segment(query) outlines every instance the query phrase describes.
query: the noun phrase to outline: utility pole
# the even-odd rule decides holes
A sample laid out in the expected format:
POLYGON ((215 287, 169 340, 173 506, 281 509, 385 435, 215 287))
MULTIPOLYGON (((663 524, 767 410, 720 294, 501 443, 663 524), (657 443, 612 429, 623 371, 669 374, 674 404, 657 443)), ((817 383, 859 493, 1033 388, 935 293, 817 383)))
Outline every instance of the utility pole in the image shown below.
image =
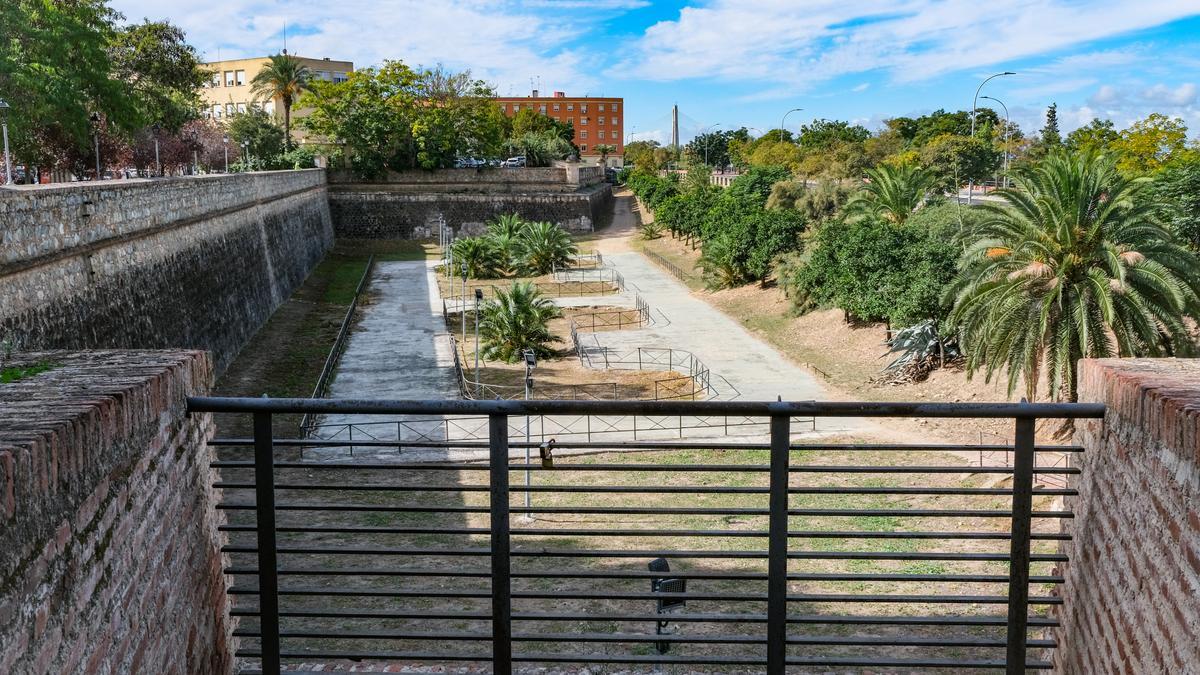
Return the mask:
POLYGON ((101 118, 98 113, 92 113, 90 118, 93 128, 94 144, 96 179, 98 181, 102 179, 101 164, 99 145, 99 131, 101 118))

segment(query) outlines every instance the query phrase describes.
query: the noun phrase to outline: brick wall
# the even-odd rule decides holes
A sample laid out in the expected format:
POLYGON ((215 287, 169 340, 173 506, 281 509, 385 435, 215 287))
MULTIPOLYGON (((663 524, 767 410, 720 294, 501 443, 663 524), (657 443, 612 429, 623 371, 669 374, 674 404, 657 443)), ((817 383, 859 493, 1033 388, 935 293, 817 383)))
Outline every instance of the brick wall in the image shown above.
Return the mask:
POLYGON ((203 352, 27 352, 16 363, 54 363, 53 370, 0 387, 0 673, 225 673, 231 671, 230 638, 218 527, 206 439, 212 435, 210 415, 184 416, 184 397, 207 392, 212 375, 211 362, 203 352))
POLYGON ((191 348, 211 351, 218 375, 270 315, 308 275, 334 241, 322 170, 310 170, 136 181, 114 181, 0 190, 0 335, 15 336, 31 349, 133 348, 191 348))
POLYGON ((1065 673, 1200 673, 1200 360, 1172 359, 1111 359, 1080 362, 1080 400, 1107 404, 1106 418, 1077 424, 1076 441, 1087 449, 1077 461, 1084 472, 1075 482, 1080 496, 1067 500, 1076 517, 1064 526, 1075 538, 1062 547, 1071 559, 1060 568, 1065 575, 1064 604, 1059 612, 1062 625, 1054 634, 1060 645, 1054 652, 1056 670, 1065 673))

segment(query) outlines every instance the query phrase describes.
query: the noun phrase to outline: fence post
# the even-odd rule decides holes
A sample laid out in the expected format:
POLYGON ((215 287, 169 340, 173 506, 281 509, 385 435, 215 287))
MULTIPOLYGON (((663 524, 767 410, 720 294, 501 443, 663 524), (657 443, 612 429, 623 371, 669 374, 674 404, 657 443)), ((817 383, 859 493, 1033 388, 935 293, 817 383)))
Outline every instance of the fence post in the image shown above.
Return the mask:
POLYGON ((785 672, 787 628, 788 504, 790 417, 784 414, 773 414, 770 419, 770 436, 771 442, 770 461, 768 578, 767 637, 767 674, 772 675, 781 675, 785 672))
POLYGON ((264 675, 280 675, 280 653, 277 561, 273 456, 272 413, 254 413, 253 419, 255 458, 255 491, 257 551, 259 579, 259 601, 261 644, 261 667, 264 675))
POLYGON ((511 623, 509 464, 508 420, 506 415, 494 414, 489 416, 490 532, 492 612, 492 642, 493 672, 499 674, 512 674, 511 623))
POLYGON ((1006 671, 1007 675, 1018 675, 1026 672, 1030 544, 1033 478, 1035 459, 1035 418, 1019 417, 1015 420, 1013 483, 1008 604, 1006 671))

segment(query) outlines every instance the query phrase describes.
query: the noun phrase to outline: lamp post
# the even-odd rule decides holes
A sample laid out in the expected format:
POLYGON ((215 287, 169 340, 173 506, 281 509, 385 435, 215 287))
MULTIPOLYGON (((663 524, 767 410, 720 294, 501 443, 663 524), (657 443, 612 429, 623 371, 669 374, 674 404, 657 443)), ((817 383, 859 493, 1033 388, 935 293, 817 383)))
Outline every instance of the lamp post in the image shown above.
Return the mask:
MULTIPOLYGON (((527 413, 525 419, 525 495, 525 506, 527 510, 526 517, 532 521, 532 514, 527 511, 531 505, 531 497, 530 484, 531 476, 529 467, 530 463, 530 446, 531 442, 530 417, 527 413)), ((536 353, 531 349, 523 349, 522 353, 525 364, 525 400, 529 401, 533 384, 532 373, 537 364, 536 353)))
POLYGON ((160 146, 158 136, 162 127, 158 124, 153 124, 152 129, 156 168, 155 177, 162 177, 162 168, 160 158, 160 146))
POLYGON ((481 392, 480 375, 479 373, 480 349, 479 324, 480 320, 479 311, 480 302, 483 296, 483 292, 481 288, 476 288, 474 293, 475 301, 475 368, 476 390, 476 397, 478 398, 481 392))
MULTIPOLYGON (((704 163, 708 166, 708 155, 709 147, 711 142, 711 138, 706 138, 705 147, 705 156, 704 163)), ((718 123, 711 125, 702 131, 702 135, 706 135, 712 130, 721 125, 721 123, 718 123)))
POLYGON ((101 118, 98 113, 93 112, 89 119, 93 127, 94 147, 95 157, 96 179, 98 181, 102 179, 101 168, 101 163, 99 145, 99 130, 101 118))
POLYGON ((1004 155, 1003 171, 1004 181, 1004 187, 1007 187, 1008 179, 1009 143, 1010 126, 1008 110, 1004 102, 996 98, 988 96, 982 96, 981 98, 995 101, 1001 105, 1005 113, 1004 155))
POLYGON ((462 342, 465 346, 466 334, 466 316, 465 318, 467 296, 466 298, 466 285, 468 277, 468 266, 465 262, 461 264, 462 287, 461 292, 462 328, 462 342))
MULTIPOLYGON (((976 111, 977 103, 981 89, 989 81, 997 77, 1015 75, 1016 73, 1012 71, 1004 71, 1004 72, 993 74, 983 80, 977 88, 973 101, 971 115, 971 137, 974 138, 976 126, 976 111)), ((968 194, 968 205, 972 204, 973 196, 973 178, 969 181, 968 194)))
POLYGON ((786 122, 786 119, 791 113, 796 112, 803 111, 803 108, 796 108, 786 112, 781 120, 780 130, 779 135, 779 140, 782 144, 783 138, 784 126, 786 122))
POLYGON ((249 140, 243 140, 241 144, 244 150, 244 160, 246 171, 250 171, 250 152, 249 148, 250 144, 249 140))
POLYGON ((8 137, 7 118, 10 107, 6 101, 0 99, 0 129, 2 129, 3 141, 3 149, 5 161, 5 185, 13 185, 11 162, 8 137))
POLYGON ((229 171, 228 148, 229 139, 228 135, 224 135, 222 141, 223 139, 224 159, 224 172, 227 174, 229 171))

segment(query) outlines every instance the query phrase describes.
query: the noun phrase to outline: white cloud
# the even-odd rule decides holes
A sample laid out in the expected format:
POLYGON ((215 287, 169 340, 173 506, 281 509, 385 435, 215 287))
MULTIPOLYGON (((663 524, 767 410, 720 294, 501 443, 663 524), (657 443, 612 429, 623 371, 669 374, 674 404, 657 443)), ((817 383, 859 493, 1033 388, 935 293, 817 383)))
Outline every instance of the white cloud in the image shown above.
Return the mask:
MULTIPOLYGON (((965 0, 949 0, 934 5, 923 0, 861 0, 850 3, 839 0, 708 0, 696 6, 685 7, 675 19, 649 26, 632 55, 614 69, 618 74, 661 81, 711 77, 731 81, 749 80, 787 84, 800 90, 839 75, 883 69, 898 83, 924 80, 943 73, 981 67, 1045 53, 1097 39, 1152 26, 1197 13, 1195 5, 1174 0, 1145 0, 1136 4, 1120 0, 1095 0, 1084 4, 1067 0, 1017 0, 984 6, 965 0)), ((1114 60, 1128 57, 1115 52, 1108 57, 1114 60)))
MULTIPOLYGON (((375 65, 387 58, 423 65, 442 63, 455 70, 470 68, 475 75, 495 84, 500 94, 526 93, 531 78, 540 78, 543 90, 559 89, 582 93, 599 83, 591 74, 598 65, 591 62, 579 39, 588 27, 574 24, 566 13, 527 10, 510 4, 470 0, 426 2, 418 0, 342 0, 338 2, 293 2, 285 4, 269 0, 219 0, 166 7, 156 0, 114 0, 111 5, 132 21, 167 18, 187 31, 189 41, 209 59, 256 56, 274 53, 283 47, 280 33, 286 21, 294 31, 288 39, 289 52, 305 56, 352 60, 358 68, 375 65)), ((637 3, 600 1, 609 10, 637 3)))
POLYGON ((856 92, 860 92, 864 91, 868 89, 871 84, 865 82, 853 87, 851 91, 856 92))

